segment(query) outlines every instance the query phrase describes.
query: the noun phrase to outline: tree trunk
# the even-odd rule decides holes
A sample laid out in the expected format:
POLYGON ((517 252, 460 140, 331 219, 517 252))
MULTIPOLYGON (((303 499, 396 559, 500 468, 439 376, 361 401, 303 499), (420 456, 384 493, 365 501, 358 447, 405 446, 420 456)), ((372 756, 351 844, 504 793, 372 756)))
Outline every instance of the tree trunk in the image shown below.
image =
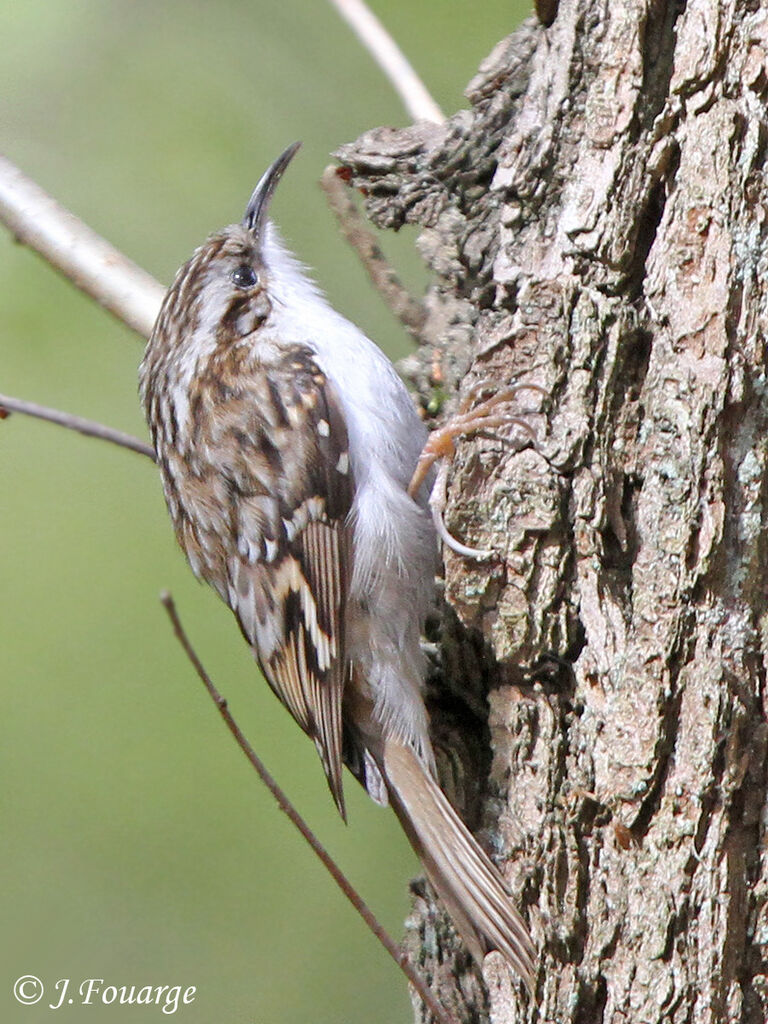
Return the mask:
MULTIPOLYGON (((543 410, 528 417, 536 440, 518 428, 461 440, 451 469, 447 526, 462 542, 494 551, 484 562, 445 553, 445 594, 463 629, 443 625, 445 676, 476 708, 478 687, 489 683, 491 769, 476 753, 463 760, 479 781, 487 843, 504 868, 542 953, 535 997, 526 1002, 489 957, 485 972, 493 1022, 762 1022, 768 1019, 766 859, 765 579, 767 404, 762 330, 768 313, 765 186, 768 11, 753 3, 566 0, 549 28, 532 21, 496 48, 467 90, 471 105, 444 125, 372 131, 339 153, 376 224, 396 229, 405 222, 421 225, 420 248, 435 275, 412 374, 431 409, 447 394, 446 411, 480 384, 492 391, 513 382, 538 384, 548 393, 520 392, 515 408, 543 410)), ((486 998, 465 959, 458 959, 425 889, 418 887, 411 944, 460 1020, 483 1018, 486 998)), ((456 701, 443 698, 436 721, 456 721, 456 701)), ((467 741, 466 712, 453 732, 467 741)))

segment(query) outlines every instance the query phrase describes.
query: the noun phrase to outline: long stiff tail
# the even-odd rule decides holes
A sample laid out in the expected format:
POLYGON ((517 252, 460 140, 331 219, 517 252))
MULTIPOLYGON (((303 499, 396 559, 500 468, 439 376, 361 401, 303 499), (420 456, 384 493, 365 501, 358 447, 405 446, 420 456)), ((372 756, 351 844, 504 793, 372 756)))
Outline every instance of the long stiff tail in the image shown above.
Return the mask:
POLYGON ((481 964, 485 954, 497 949, 531 990, 536 954, 526 927, 512 901, 510 892, 501 874, 470 833, 438 785, 410 748, 389 738, 385 743, 383 768, 391 804, 434 886, 473 956, 481 964))

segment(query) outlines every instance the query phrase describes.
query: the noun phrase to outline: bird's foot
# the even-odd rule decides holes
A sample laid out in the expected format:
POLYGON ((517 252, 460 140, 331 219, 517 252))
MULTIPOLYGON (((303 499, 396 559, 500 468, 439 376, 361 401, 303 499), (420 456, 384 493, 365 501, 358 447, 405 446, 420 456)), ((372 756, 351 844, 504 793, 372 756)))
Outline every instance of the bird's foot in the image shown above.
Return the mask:
POLYGON ((470 392, 463 401, 458 412, 444 424, 431 432, 417 463, 416 468, 408 488, 409 496, 415 497, 433 466, 439 463, 435 481, 430 494, 429 503, 435 527, 442 541, 452 550, 465 557, 481 560, 491 557, 493 552, 466 546, 451 535, 444 523, 443 515, 446 504, 448 470, 455 451, 455 440, 460 437, 468 437, 487 430, 510 425, 519 426, 533 438, 535 434, 529 422, 521 416, 500 411, 499 407, 514 400, 520 392, 530 390, 547 397, 547 392, 537 384, 519 384, 501 391, 472 408, 470 406, 474 398, 486 385, 481 385, 470 392))

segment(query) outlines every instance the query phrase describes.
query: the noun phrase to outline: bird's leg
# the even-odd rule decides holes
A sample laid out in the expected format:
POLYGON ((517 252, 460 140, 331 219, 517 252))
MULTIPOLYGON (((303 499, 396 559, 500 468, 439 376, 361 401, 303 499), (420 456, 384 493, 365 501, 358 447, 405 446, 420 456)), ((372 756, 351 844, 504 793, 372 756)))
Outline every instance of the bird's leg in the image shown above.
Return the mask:
POLYGON ((468 437, 483 431, 504 425, 518 425, 532 437, 536 437, 529 423, 520 416, 499 412, 497 407, 512 400, 523 390, 535 390, 546 396, 544 389, 534 384, 520 384, 500 392, 471 409, 469 407, 474 397, 483 386, 476 388, 463 400, 458 413, 441 426, 431 432, 418 460, 416 468, 408 488, 409 496, 415 497, 435 463, 440 462, 435 481, 429 499, 433 520, 438 534, 445 544, 458 554, 468 557, 482 560, 491 556, 492 552, 473 548, 463 545, 450 534, 445 525, 443 517, 446 501, 448 468, 455 452, 455 440, 459 437, 468 437))

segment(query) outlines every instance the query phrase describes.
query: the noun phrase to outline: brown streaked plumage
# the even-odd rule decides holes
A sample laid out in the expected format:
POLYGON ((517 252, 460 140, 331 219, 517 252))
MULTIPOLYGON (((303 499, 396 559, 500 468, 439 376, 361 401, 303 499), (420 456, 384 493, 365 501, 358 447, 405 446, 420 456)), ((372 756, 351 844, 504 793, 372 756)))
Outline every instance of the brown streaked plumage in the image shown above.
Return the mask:
POLYGON ((379 804, 390 803, 471 952, 478 960, 495 948, 530 986, 534 967, 534 949, 501 874, 463 824, 437 784, 421 688, 425 667, 418 639, 433 592, 437 544, 424 487, 412 498, 408 488, 427 436, 403 384, 382 352, 329 306, 280 243, 265 214, 276 183, 297 147, 290 147, 265 174, 253 194, 242 222, 213 235, 178 273, 162 307, 140 370, 141 393, 177 538, 197 576, 209 583, 232 609, 273 690, 318 749, 334 800, 344 817, 342 767, 345 763, 379 804))

